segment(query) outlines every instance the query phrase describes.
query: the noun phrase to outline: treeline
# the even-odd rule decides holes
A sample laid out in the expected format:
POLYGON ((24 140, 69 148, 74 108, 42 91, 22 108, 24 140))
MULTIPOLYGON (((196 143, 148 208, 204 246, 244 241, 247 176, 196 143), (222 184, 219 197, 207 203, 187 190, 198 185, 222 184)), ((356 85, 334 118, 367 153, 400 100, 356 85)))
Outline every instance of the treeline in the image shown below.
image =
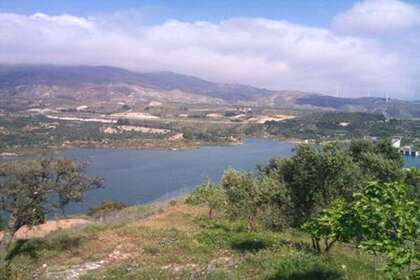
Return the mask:
POLYGON ((404 169, 401 156, 388 140, 375 143, 363 140, 355 140, 348 144, 330 144, 323 147, 304 145, 298 146, 295 155, 290 158, 274 158, 265 166, 259 166, 256 173, 251 173, 228 169, 219 183, 207 183, 199 186, 186 201, 195 204, 206 204, 209 208, 209 218, 213 218, 215 210, 223 211, 229 218, 246 220, 250 231, 255 231, 262 227, 277 231, 292 228, 304 230, 311 236, 313 250, 318 253, 327 253, 336 242, 345 242, 356 246, 369 252, 383 256, 386 261, 386 271, 392 276, 402 275, 419 276, 420 262, 420 202, 419 197, 420 169, 404 169))
MULTIPOLYGON (((400 120, 394 119, 386 120, 383 115, 379 114, 365 113, 356 112, 352 113, 334 112, 322 112, 296 118, 279 122, 273 121, 266 122, 262 128, 267 135, 288 138, 311 139, 321 139, 325 138, 336 139, 341 139, 356 138, 366 136, 384 137, 401 136, 408 139, 420 138, 420 121, 414 120, 400 120)), ((249 127, 249 133, 255 133, 258 128, 254 127, 249 127)))

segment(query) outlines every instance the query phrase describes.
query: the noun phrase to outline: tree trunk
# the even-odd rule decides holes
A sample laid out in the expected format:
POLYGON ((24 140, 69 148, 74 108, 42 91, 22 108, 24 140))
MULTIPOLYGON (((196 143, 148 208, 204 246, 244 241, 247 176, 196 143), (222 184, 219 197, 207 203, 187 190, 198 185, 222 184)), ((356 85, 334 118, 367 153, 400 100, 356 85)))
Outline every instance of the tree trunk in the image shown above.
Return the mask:
POLYGON ((211 207, 209 208, 208 217, 210 220, 213 219, 213 210, 211 207))
POLYGON ((311 238, 312 243, 312 247, 315 251, 317 249, 315 241, 315 238, 311 238))
POLYGON ((256 219, 255 217, 251 215, 251 216, 248 217, 248 225, 249 231, 254 232, 256 231, 256 219))
POLYGON ((16 214, 12 213, 9 218, 8 224, 6 229, 4 230, 4 234, 0 244, 0 254, 2 257, 6 257, 7 253, 8 250, 12 242, 14 236, 17 230, 17 219, 16 214))
POLYGON ((337 240, 332 240, 329 244, 327 240, 326 239, 326 245, 325 252, 328 253, 336 241, 337 240))
POLYGON ((13 238, 18 228, 17 223, 17 219, 14 213, 12 213, 9 218, 8 225, 6 229, 4 230, 4 234, 0 244, 0 271, 6 275, 7 276, 10 272, 9 267, 10 261, 8 258, 8 253, 11 243, 12 245, 13 238))
POLYGON ((321 247, 319 243, 319 239, 317 238, 312 238, 312 245, 315 250, 320 254, 321 252, 321 247))

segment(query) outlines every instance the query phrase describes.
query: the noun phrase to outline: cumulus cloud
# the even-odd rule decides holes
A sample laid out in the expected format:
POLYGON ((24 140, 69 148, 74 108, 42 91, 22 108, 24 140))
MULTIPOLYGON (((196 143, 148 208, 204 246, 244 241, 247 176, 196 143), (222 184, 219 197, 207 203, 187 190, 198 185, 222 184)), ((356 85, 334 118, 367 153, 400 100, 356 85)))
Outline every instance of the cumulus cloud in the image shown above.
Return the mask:
MULTIPOLYGON (((149 26, 136 23, 122 25, 112 17, 88 18, 65 15, 54 16, 43 14, 26 15, 0 13, 0 63, 37 63, 111 65, 139 71, 153 71, 166 70, 193 75, 220 82, 241 83, 276 89, 294 89, 333 94, 337 85, 342 89, 343 94, 350 96, 366 95, 369 90, 372 94, 383 95, 387 92, 391 95, 402 97, 411 97, 414 91, 419 89, 420 61, 412 56, 420 57, 420 43, 416 37, 401 38, 404 47, 400 47, 377 36, 362 36, 343 34, 334 29, 309 27, 284 21, 270 20, 262 18, 234 18, 216 23, 208 22, 188 22, 169 20, 161 24, 149 26)), ((349 13, 361 4, 357 4, 349 13)))
POLYGON ((420 28, 420 10, 418 7, 396 0, 368 0, 363 2, 357 3, 349 10, 336 16, 334 20, 334 27, 338 32, 357 34, 377 34, 396 33, 405 31, 414 28, 420 28))

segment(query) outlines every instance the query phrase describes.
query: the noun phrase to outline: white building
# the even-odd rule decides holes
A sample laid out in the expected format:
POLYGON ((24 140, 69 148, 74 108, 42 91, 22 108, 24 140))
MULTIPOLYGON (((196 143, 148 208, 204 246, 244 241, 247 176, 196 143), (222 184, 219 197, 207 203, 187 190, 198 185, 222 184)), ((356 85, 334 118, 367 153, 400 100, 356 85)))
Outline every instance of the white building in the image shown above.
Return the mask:
POLYGON ((392 141, 392 146, 395 148, 400 148, 401 146, 401 138, 393 138, 392 141))

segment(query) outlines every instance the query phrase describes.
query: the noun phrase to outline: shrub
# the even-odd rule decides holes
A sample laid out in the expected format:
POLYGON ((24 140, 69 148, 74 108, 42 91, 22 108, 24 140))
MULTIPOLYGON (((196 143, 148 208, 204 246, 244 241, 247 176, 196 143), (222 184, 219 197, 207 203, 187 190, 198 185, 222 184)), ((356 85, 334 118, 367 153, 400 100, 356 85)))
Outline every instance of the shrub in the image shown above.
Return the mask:
POLYGON ((104 201, 97 205, 91 206, 88 210, 87 215, 92 217, 96 217, 105 215, 112 212, 121 210, 128 207, 128 205, 120 202, 116 202, 104 201))

